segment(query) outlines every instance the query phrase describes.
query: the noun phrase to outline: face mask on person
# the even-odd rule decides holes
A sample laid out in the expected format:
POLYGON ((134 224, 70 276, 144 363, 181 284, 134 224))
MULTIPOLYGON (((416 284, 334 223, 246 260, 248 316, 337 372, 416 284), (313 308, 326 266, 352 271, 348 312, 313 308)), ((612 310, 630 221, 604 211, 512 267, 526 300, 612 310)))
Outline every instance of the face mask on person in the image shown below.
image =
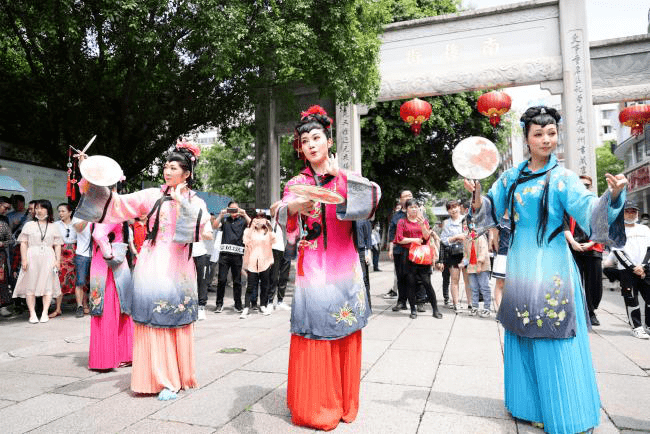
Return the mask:
POLYGON ((624 220, 624 223, 629 225, 634 224, 636 223, 636 219, 631 219, 629 220, 624 220))

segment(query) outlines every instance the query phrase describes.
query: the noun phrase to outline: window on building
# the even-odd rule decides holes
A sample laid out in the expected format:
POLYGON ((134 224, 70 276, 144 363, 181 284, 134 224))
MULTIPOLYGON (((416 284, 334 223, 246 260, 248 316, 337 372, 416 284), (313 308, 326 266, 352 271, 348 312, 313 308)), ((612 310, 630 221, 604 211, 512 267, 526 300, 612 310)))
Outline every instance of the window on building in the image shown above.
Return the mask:
POLYGON ((610 134, 612 131, 612 127, 607 125, 603 127, 605 135, 606 134, 610 134))

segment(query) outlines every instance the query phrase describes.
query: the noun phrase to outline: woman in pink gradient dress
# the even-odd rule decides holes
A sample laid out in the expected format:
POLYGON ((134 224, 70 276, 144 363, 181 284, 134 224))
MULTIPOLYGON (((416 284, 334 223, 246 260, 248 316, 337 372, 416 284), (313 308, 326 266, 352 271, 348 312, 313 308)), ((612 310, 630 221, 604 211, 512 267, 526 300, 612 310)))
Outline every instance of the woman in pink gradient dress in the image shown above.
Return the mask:
POLYGON ((332 145, 330 127, 332 122, 322 108, 315 106, 302 114, 301 120, 296 129, 294 145, 300 156, 306 160, 306 169, 289 181, 278 209, 278 220, 287 232, 287 247, 284 254, 294 255, 297 247, 296 281, 291 314, 291 338, 289 362, 287 400, 294 424, 325 430, 334 429, 340 421, 352 422, 358 413, 361 358, 361 329, 367 324, 370 313, 358 255, 354 240, 354 220, 370 218, 376 209, 380 194, 378 186, 364 178, 338 168, 336 161, 329 158, 329 149, 332 145), (294 194, 291 189, 296 184, 316 185, 334 191, 346 200, 338 205, 321 203, 294 194))
POLYGON ((190 188, 193 168, 200 150, 197 146, 180 142, 168 157, 163 170, 165 185, 123 195, 112 193, 108 188, 95 185, 83 180, 80 185, 83 195, 75 215, 87 221, 118 223, 144 215, 148 216, 147 235, 133 273, 133 289, 131 296, 120 301, 134 320, 134 336, 131 389, 134 393, 157 394, 160 400, 174 399, 178 390, 196 387, 193 328, 198 313, 196 269, 191 254, 191 243, 210 236, 204 232, 210 217, 205 204, 190 188))

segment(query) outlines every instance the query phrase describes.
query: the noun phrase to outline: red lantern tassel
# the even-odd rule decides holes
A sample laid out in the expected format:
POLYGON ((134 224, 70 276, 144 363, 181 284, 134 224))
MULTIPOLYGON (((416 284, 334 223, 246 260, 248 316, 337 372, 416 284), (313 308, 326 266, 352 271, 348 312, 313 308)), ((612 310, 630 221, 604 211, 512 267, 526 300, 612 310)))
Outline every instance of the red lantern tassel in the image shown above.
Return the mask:
POLYGON ((473 239, 471 245, 470 259, 469 263, 473 265, 476 265, 477 263, 477 257, 475 245, 475 241, 473 239))
POLYGON ((297 275, 300 276, 304 276, 304 269, 303 265, 304 259, 304 248, 300 246, 298 254, 297 275))
POLYGON ((68 177, 66 188, 66 197, 68 197, 72 200, 74 200, 74 187, 71 181, 70 177, 68 177))

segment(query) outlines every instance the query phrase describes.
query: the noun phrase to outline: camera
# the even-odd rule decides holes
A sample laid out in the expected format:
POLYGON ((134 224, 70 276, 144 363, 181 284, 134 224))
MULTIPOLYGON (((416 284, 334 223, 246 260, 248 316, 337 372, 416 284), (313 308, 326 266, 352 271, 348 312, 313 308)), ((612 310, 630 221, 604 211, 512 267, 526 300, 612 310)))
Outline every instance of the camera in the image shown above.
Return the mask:
POLYGON ((227 210, 228 213, 238 213, 239 209, 235 207, 228 207, 227 210))

